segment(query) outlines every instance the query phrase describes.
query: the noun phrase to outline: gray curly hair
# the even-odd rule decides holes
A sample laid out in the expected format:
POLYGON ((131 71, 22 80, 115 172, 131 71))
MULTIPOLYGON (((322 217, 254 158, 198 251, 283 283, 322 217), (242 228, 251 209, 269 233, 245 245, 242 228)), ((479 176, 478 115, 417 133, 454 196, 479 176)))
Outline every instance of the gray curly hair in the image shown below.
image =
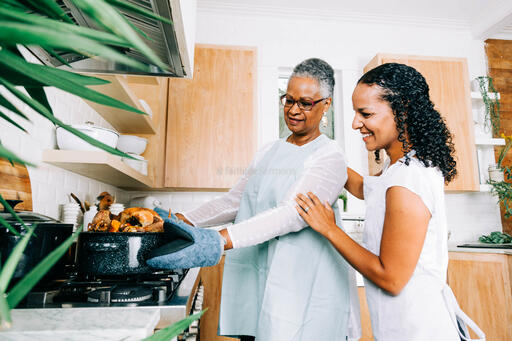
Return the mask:
POLYGON ((321 59, 317 58, 310 58, 296 65, 290 77, 290 79, 294 77, 298 77, 311 78, 317 80, 320 88, 320 91, 323 97, 333 97, 333 90, 335 82, 334 77, 334 70, 328 63, 321 59))

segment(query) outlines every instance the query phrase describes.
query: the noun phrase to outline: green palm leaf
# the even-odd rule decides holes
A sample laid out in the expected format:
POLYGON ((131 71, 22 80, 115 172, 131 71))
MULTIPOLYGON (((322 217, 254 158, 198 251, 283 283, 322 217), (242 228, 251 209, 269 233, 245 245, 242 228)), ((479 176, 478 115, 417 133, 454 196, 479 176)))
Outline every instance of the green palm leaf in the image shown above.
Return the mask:
POLYGON ((3 292, 0 292, 0 316, 1 322, 0 329, 4 330, 10 328, 12 321, 9 307, 6 299, 3 292))
POLYGON ((114 35, 113 34, 71 24, 59 22, 54 20, 34 15, 28 14, 23 11, 10 8, 0 8, 0 18, 10 19, 21 22, 28 23, 56 31, 72 33, 94 40, 102 44, 119 46, 122 47, 130 47, 131 45, 125 40, 114 35))
POLYGON ((3 158, 9 160, 10 162, 14 162, 25 165, 29 165, 35 167, 35 165, 18 157, 18 156, 11 151, 7 149, 1 144, 0 145, 0 158, 3 158))
POLYGON ((31 25, 23 23, 18 23, 8 22, 0 20, 0 42, 14 46, 15 44, 32 45, 39 45, 46 48, 56 48, 74 51, 78 53, 90 56, 98 56, 136 68, 142 71, 148 70, 147 65, 134 60, 118 52, 91 39, 76 35, 71 32, 64 32, 52 30, 44 27, 31 25))
MULTIPOLYGON (((49 68, 39 65, 29 63, 7 50, 2 50, 0 53, 0 63, 13 71, 18 72, 47 85, 53 86, 86 99, 102 104, 141 114, 145 113, 120 101, 71 81, 71 77, 60 77, 61 73, 57 72, 41 72, 39 70, 49 68)), ((30 88, 26 88, 32 97, 42 104, 46 104, 42 100, 46 101, 46 96, 41 87, 42 95, 37 91, 29 91, 30 88), (33 94, 40 94, 41 96, 34 97, 33 94)), ((44 105, 48 111, 51 112, 49 105, 44 105)), ((62 72, 67 71, 58 70, 62 72)))
POLYGON ((0 194, 0 202, 4 207, 4 211, 6 211, 10 213, 27 231, 28 229, 28 228, 23 221, 19 217, 14 210, 0 194))
POLYGON ((14 272, 18 263, 21 258, 30 238, 34 232, 34 228, 29 228, 31 229, 26 229, 26 234, 22 238, 16 245, 7 259, 7 261, 3 265, 2 270, 0 273, 0 292, 5 293, 14 272))
POLYGON ((162 17, 137 5, 121 0, 105 0, 109 3, 119 8, 123 8, 129 11, 130 11, 161 21, 171 25, 173 24, 171 20, 162 17))
POLYGON ((70 237, 49 254, 14 286, 9 292, 7 296, 7 301, 10 308, 15 308, 17 305, 23 298, 39 281, 54 264, 58 261, 71 245, 78 236, 82 229, 80 226, 70 237))
POLYGON ((1 118, 13 125, 19 129, 26 133, 27 132, 24 128, 14 121, 6 114, 0 109, 0 118, 1 118))
MULTIPOLYGON (((29 95, 34 99, 40 103, 53 115, 53 111, 50 105, 45 92, 42 86, 38 87, 27 87, 25 88, 29 95)), ((0 51, 0 54, 6 51, 5 49, 4 51, 0 51)))
MULTIPOLYGON (((99 78, 80 74, 43 65, 35 64, 30 63, 34 72, 43 73, 48 73, 56 78, 60 78, 77 83, 84 86, 89 85, 101 85, 110 83, 109 81, 99 78)), ((2 70, 1 76, 16 86, 33 87, 38 87, 45 86, 45 84, 27 76, 15 69, 6 68, 2 70)), ((23 59, 21 60, 25 63, 29 63, 23 59)))
POLYGON ((41 12, 52 18, 59 19, 72 23, 72 21, 54 0, 23 0, 23 2, 27 4, 36 11, 41 12))
POLYGON ((36 81, 33 79, 10 69, 2 69, 2 71, 1 76, 5 79, 17 86, 30 87, 37 87, 44 86, 44 84, 36 81))
POLYGON ((126 41, 130 42, 133 46, 135 48, 145 55, 150 61, 165 71, 168 67, 164 64, 163 64, 156 54, 147 46, 139 36, 135 34, 132 28, 128 22, 118 11, 103 0, 74 0, 75 5, 79 7, 92 18, 95 18, 97 23, 107 30, 114 33, 119 36, 123 37, 126 41))
POLYGON ((20 236, 19 232, 10 225, 4 218, 0 216, 0 224, 2 225, 9 230, 9 231, 17 236, 20 236))
POLYGON ((12 251, 4 265, 3 264, 2 270, 0 273, 0 291, 5 293, 5 291, 7 288, 18 263, 21 258, 26 247, 33 232, 33 228, 31 228, 22 238, 16 245, 12 251))
POLYGON ((29 9, 24 5, 19 2, 19 0, 3 0, 3 5, 7 6, 11 6, 11 7, 20 9, 25 11, 29 9))
POLYGON ((187 318, 183 319, 176 323, 165 328, 160 330, 151 336, 144 339, 144 341, 167 341, 178 335, 183 332, 183 330, 187 328, 192 322, 200 318, 204 313, 208 309, 205 309, 199 313, 187 317, 187 318))
POLYGON ((85 86, 86 85, 98 85, 107 84, 111 82, 100 78, 76 73, 58 69, 48 66, 35 64, 31 64, 31 66, 36 66, 34 67, 39 68, 41 73, 46 73, 50 74, 54 77, 64 79, 68 81, 73 82, 77 84, 85 86))
POLYGON ((52 49, 47 48, 45 49, 44 49, 47 53, 59 61, 62 65, 66 65, 66 66, 71 68, 71 65, 57 53, 52 49))
POLYGON ((24 114, 20 111, 2 95, 0 93, 0 105, 21 117, 30 122, 29 118, 24 114))

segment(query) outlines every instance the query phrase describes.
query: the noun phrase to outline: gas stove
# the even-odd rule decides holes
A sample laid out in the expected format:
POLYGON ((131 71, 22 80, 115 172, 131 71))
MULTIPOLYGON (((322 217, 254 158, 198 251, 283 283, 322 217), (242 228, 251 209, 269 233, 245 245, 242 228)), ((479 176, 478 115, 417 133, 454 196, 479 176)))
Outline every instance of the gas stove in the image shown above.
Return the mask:
MULTIPOLYGON (((58 336, 67 328, 53 322, 67 320, 69 316, 73 316, 72 321, 81 321, 77 323, 73 322, 69 330, 75 333, 79 330, 93 334, 98 331, 98 327, 109 321, 109 333, 127 333, 126 329, 139 331, 140 328, 147 328, 147 323, 151 323, 151 328, 160 329, 167 327, 190 315, 201 311, 204 293, 204 289, 198 278, 199 268, 192 269, 150 273, 136 276, 87 277, 79 277, 76 272, 65 277, 42 281, 28 293, 22 302, 13 310, 13 314, 31 318, 35 316, 49 317, 46 330, 44 325, 25 325, 11 332, 20 333, 43 332, 58 336), (128 320, 134 316, 141 316, 141 327, 136 324, 120 325, 117 318, 106 318, 110 316, 120 317, 125 313, 128 320), (48 314, 43 313, 48 309, 48 314), (150 321, 145 319, 155 319, 150 321)), ((179 335, 177 340, 197 340, 199 332, 199 321, 195 321, 179 335)))
POLYGON ((187 274, 187 270, 176 270, 133 276, 124 276, 120 277, 112 276, 98 278, 94 277, 81 278, 75 272, 64 278, 56 279, 38 284, 25 298, 17 308, 62 308, 85 307, 118 307, 127 306, 131 307, 142 306, 161 306, 171 304, 180 284, 187 274))

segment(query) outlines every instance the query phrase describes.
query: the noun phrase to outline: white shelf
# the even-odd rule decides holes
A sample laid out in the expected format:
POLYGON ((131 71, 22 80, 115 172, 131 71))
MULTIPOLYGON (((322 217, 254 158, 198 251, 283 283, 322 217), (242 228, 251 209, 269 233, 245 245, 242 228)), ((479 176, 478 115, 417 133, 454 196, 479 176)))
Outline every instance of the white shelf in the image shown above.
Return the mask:
MULTIPOLYGON (((482 100, 482 94, 479 92, 471 92, 471 98, 474 100, 482 100)), ((495 99, 495 94, 493 93, 487 93, 487 96, 491 99, 495 99)), ((500 99, 500 95, 501 94, 497 93, 497 98, 500 99)))
POLYGON ((150 189, 153 185, 152 180, 147 176, 140 173, 122 161, 120 157, 108 153, 103 151, 85 151, 63 150, 43 150, 43 161, 50 164, 87 177, 121 188, 128 189, 150 189))
POLYGON ((486 145, 492 145, 494 146, 505 145, 505 139, 501 138, 496 138, 476 137, 475 139, 475 143, 477 146, 486 145))

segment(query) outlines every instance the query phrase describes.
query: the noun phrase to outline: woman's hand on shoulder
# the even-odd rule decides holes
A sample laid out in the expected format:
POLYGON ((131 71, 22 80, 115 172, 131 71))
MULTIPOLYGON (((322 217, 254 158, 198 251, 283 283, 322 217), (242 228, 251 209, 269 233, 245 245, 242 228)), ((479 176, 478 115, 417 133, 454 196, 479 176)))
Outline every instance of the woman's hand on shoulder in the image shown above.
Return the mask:
POLYGON ((308 191, 307 196, 303 194, 298 194, 295 199, 298 205, 296 208, 299 214, 309 226, 324 236, 327 236, 330 230, 337 228, 335 221, 335 217, 334 212, 328 202, 323 203, 312 193, 308 191))

